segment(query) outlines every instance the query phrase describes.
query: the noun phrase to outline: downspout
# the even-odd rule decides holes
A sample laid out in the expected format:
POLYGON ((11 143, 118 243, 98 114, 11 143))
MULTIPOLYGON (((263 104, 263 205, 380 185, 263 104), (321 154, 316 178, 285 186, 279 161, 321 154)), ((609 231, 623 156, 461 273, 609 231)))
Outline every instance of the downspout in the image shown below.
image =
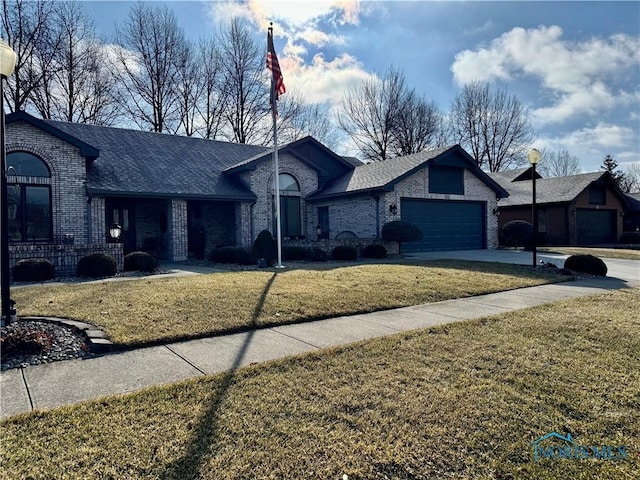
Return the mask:
POLYGON ((380 207, 379 209, 380 201, 380 197, 378 196, 374 196, 375 203, 376 219, 376 231, 375 238, 378 239, 380 238, 380 207))

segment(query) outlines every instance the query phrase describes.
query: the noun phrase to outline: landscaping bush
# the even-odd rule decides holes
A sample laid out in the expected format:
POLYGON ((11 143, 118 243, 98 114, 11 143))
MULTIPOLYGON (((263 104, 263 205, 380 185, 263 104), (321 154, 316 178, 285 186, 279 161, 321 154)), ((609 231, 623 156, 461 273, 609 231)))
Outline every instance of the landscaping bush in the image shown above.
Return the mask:
POLYGON ((157 267, 157 261, 150 253, 140 251, 128 253, 124 258, 124 271, 134 271, 153 272, 157 267))
POLYGON ((305 260, 315 262, 323 262, 328 260, 328 254, 323 250, 317 247, 305 249, 305 260))
POLYGON ((254 259, 250 251, 246 248, 231 246, 223 246, 214 250, 209 257, 210 260, 216 263, 231 264, 250 265, 254 263, 254 259))
POLYGON ((606 276, 608 270, 606 264, 598 257, 591 255, 572 255, 565 260, 564 267, 565 269, 577 272, 600 276, 606 276))
POLYGON ((49 280, 53 278, 55 274, 55 268, 52 263, 44 259, 27 259, 18 261, 14 266, 12 270, 13 278, 16 281, 32 282, 49 280))
POLYGON ((501 245, 508 247, 528 247, 532 245, 533 227, 531 223, 521 220, 515 220, 507 223, 503 226, 501 234, 501 245))
POLYGON ((92 254, 81 258, 77 265, 77 270, 78 276, 92 278, 107 277, 115 275, 117 272, 117 261, 111 256, 106 254, 98 253, 96 254, 92 254))
POLYGON ((362 251, 362 257, 367 258, 378 259, 387 257, 387 252, 386 248, 382 245, 378 244, 371 244, 364 247, 362 251))
POLYGON ((403 242, 412 242, 421 240, 423 235, 421 230, 415 225, 411 223, 403 221, 391 221, 382 226, 382 238, 386 241, 396 241, 398 244, 398 249, 400 255, 401 253, 401 247, 403 242))
POLYGON ((272 265, 277 255, 277 243, 269 230, 262 230, 258 235, 253 245, 253 256, 257 259, 264 259, 267 265, 272 265))
POLYGON ((285 246, 283 248, 282 255, 285 260, 290 261, 295 261, 304 260, 306 257, 306 251, 304 247, 298 246, 285 246))
POLYGON ((620 243, 625 244, 640 244, 640 232, 625 232, 621 235, 620 239, 620 243))
POLYGON ((357 251, 355 247, 349 246, 336 246, 332 251, 332 260, 348 261, 352 261, 357 259, 357 251))

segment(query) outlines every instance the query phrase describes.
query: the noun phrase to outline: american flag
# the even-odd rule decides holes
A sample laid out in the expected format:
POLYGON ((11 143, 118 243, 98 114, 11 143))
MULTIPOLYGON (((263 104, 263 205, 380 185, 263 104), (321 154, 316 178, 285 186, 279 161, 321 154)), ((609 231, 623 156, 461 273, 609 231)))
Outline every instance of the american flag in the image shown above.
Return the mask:
POLYGON ((267 54, 267 67, 272 73, 272 79, 270 103, 275 112, 276 107, 277 108, 275 103, 278 99, 280 95, 286 92, 282 74, 276 53, 274 48, 272 27, 268 27, 267 47, 268 45, 267 54))

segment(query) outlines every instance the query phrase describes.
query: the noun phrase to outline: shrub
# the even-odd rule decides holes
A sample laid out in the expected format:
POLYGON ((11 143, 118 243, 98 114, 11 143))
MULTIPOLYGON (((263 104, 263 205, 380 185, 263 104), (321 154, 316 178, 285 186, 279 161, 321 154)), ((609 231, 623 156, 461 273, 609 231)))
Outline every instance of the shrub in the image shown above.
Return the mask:
POLYGON ((23 281, 28 282, 49 280, 53 278, 55 274, 55 268, 53 264, 45 259, 27 259, 18 261, 14 266, 12 270, 13 278, 16 281, 23 281))
POLYGON ((508 247, 528 247, 532 245, 533 227, 531 223, 521 220, 515 220, 507 223, 503 226, 501 234, 501 245, 508 247))
POLYGON ((349 246, 336 246, 332 251, 332 259, 337 260, 352 261, 357 259, 357 251, 355 247, 349 246))
POLYGON ((124 258, 124 264, 123 266, 125 271, 134 271, 153 272, 157 267, 157 261, 150 253, 140 251, 128 253, 124 258))
POLYGON ((380 258, 387 258, 387 252, 386 248, 382 245, 378 244, 371 244, 364 247, 362 251, 362 257, 367 258, 379 259, 380 258))
POLYGON ((328 260, 328 254, 323 250, 317 247, 305 249, 305 260, 315 262, 323 262, 328 260))
POLYGON ((620 239, 620 243, 627 244, 640 244, 640 232, 625 232, 621 235, 620 239))
POLYGON ((399 254, 401 254, 401 247, 403 242, 412 242, 421 240, 423 235, 421 230, 415 225, 411 223, 403 221, 391 221, 382 226, 382 238, 386 241, 396 241, 398 245, 399 254))
POLYGON ((7 358, 16 355, 37 355, 50 350, 54 341, 53 335, 47 332, 36 330, 28 331, 22 330, 18 330, 5 334, 0 340, 0 353, 3 361, 7 358))
POLYGON ((209 257, 210 260, 216 263, 231 264, 250 265, 254 263, 253 257, 250 251, 246 248, 231 246, 223 246, 214 250, 209 257))
POLYGON ((253 245, 253 256, 257 259, 263 258, 268 265, 272 265, 277 255, 277 243, 269 230, 262 230, 258 235, 253 245))
POLYGON ((291 261, 295 261, 304 260, 306 256, 306 252, 304 247, 298 246, 285 246, 283 248, 282 255, 285 260, 291 261))
POLYGON ((564 267, 565 269, 577 272, 600 276, 606 276, 608 270, 606 264, 598 257, 591 255, 572 255, 565 260, 564 267))
POLYGON ((96 254, 92 254, 81 258, 77 265, 77 270, 78 276, 92 278, 107 277, 115 275, 117 272, 117 262, 113 257, 107 254, 98 253, 96 254))

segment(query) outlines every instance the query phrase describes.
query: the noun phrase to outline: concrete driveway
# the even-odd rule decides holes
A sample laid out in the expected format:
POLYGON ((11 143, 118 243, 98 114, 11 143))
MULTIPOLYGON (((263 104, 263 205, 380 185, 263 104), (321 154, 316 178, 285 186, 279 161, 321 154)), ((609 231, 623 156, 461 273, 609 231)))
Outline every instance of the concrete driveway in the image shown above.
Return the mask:
MULTIPOLYGON (((413 252, 404 256, 423 259, 451 259, 479 261, 528 265, 532 265, 533 257, 533 253, 529 251, 519 250, 496 250, 487 249, 483 250, 448 251, 430 252, 413 252)), ((626 282, 631 286, 640 287, 640 261, 619 259, 603 258, 608 268, 608 277, 617 278, 626 282)), ((542 261, 552 263, 561 268, 568 255, 544 253, 538 252, 537 257, 538 262, 542 261)))

